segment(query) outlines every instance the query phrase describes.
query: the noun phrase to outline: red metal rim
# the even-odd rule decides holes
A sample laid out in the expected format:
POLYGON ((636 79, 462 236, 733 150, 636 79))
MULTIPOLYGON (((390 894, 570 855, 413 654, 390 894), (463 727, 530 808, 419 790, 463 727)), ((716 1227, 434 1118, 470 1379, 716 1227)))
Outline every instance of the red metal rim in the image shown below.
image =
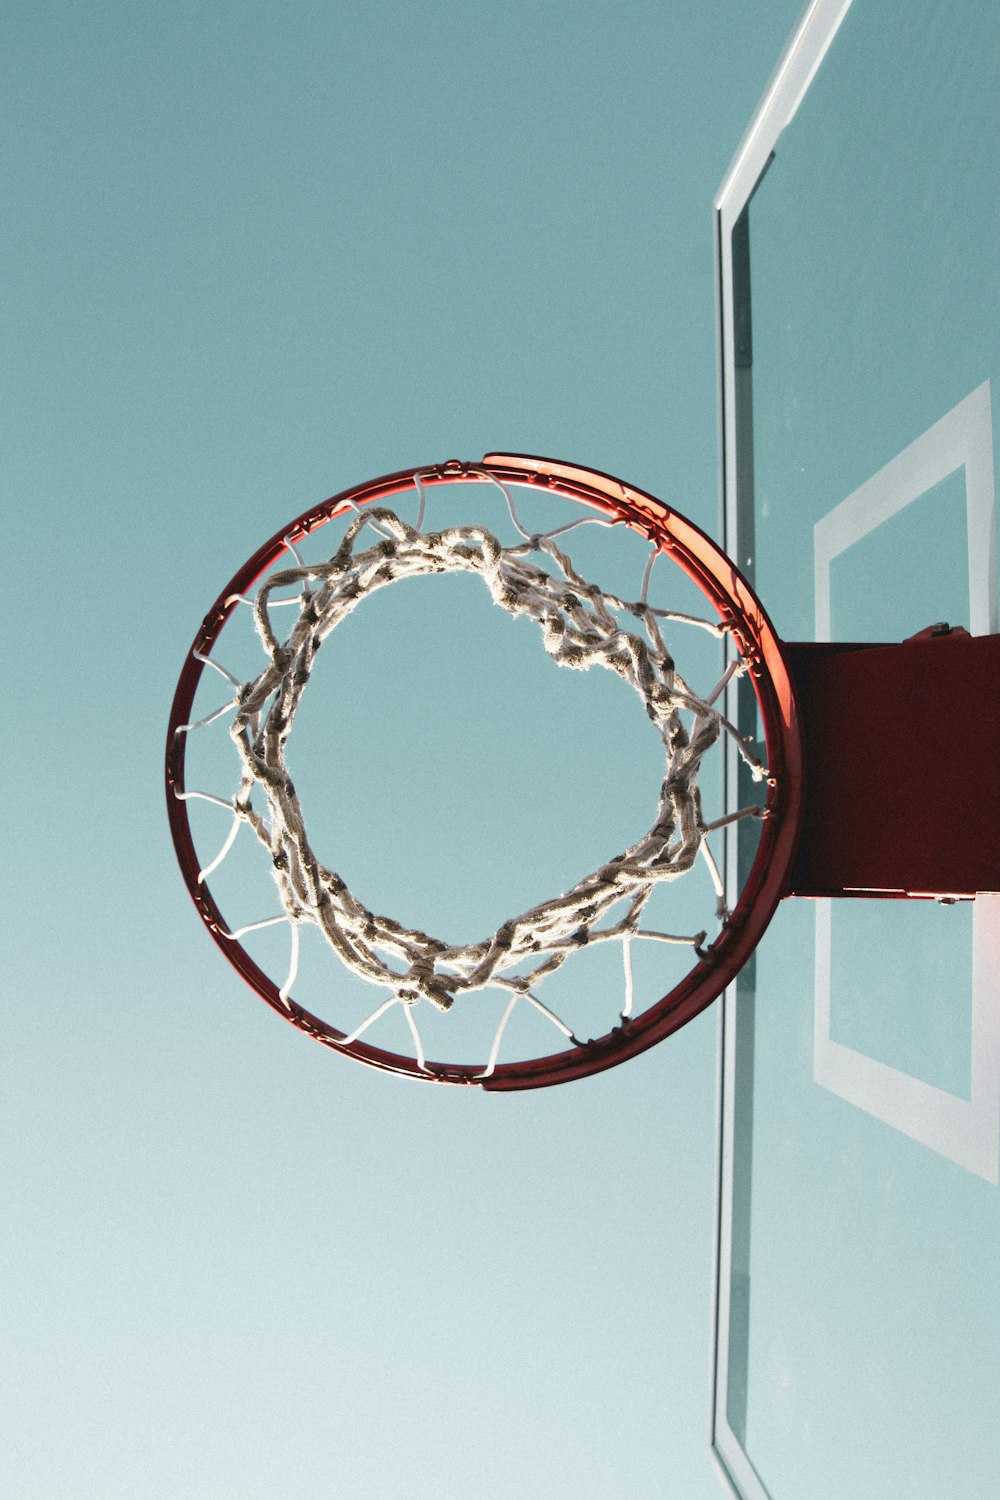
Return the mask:
POLYGON ((746 963, 763 934, 787 886, 802 817, 802 756, 800 727, 792 680, 780 640, 752 589, 726 554, 699 528, 649 494, 599 472, 536 457, 490 454, 479 464, 448 463, 400 471, 345 490, 302 514, 257 550, 231 579, 203 621, 182 669, 170 713, 165 756, 168 815, 177 858, 191 898, 218 947, 255 992, 283 1018, 332 1049, 381 1070, 417 1079, 503 1091, 547 1086, 596 1073, 639 1054, 679 1029, 716 999, 746 963), (177 729, 188 721, 204 666, 193 653, 208 654, 236 602, 287 549, 286 543, 322 526, 351 507, 382 502, 411 487, 418 474, 423 488, 460 481, 497 480, 543 489, 595 509, 645 535, 692 579, 722 619, 730 619, 739 654, 747 662, 763 725, 770 778, 757 855, 734 910, 704 958, 658 1002, 595 1041, 529 1061, 499 1064, 489 1078, 481 1078, 482 1065, 425 1063, 357 1041, 346 1047, 344 1033, 292 1002, 290 1010, 280 999, 277 986, 238 942, 222 935, 230 930, 207 885, 198 883, 199 868, 185 802, 176 795, 184 790, 186 736, 177 729))

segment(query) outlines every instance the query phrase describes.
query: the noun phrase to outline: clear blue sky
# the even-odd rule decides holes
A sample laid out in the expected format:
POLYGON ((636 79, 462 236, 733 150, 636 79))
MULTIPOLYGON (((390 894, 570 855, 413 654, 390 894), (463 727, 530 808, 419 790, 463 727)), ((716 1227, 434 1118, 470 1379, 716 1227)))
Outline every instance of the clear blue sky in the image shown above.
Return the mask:
MULTIPOLYGON (((5 508, 12 540, 5 593, 10 744, 5 766, 3 1200, 2 1491, 17 1500, 300 1500, 710 1497, 720 1492, 708 1459, 716 1020, 710 1012, 658 1051, 590 1082, 512 1099, 403 1085, 331 1056, 276 1020, 227 968, 199 926, 173 861, 160 790, 163 734, 175 677, 198 620, 237 563, 286 519, 346 484, 402 466, 497 449, 555 454, 626 476, 717 530, 716 382, 711 199, 795 19, 798 0, 591 3, 85 4, 13 1, 0 22, 4 61, 5 508)), ((586 760, 562 749, 572 808, 590 795, 586 760)))

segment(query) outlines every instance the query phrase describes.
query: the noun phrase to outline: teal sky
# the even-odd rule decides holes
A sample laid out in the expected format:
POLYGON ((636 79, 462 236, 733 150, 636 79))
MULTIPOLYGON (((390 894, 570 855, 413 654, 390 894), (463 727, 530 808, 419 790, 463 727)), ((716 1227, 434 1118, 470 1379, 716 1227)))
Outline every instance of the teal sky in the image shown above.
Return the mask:
MULTIPOLYGON (((173 685, 198 621, 237 564, 284 522, 327 494, 383 471, 496 449, 550 454, 623 475, 717 532, 717 415, 711 200, 797 14, 797 0, 598 4, 80 4, 8 4, 0 25, 4 72, 4 489, 12 546, 5 593, 11 740, 5 768, 3 1197, 8 1221, 0 1252, 5 1297, 0 1428, 5 1492, 22 1500, 285 1500, 452 1497, 711 1497, 721 1492, 708 1458, 715 1128, 715 1016, 709 1012, 656 1052, 584 1084, 512 1098, 403 1085, 329 1055, 275 1019, 224 964, 199 925, 175 866, 162 804, 162 744, 173 685)), ((350 781, 372 812, 357 828, 357 859, 389 839, 391 875, 441 893, 505 875, 517 817, 538 824, 526 789, 546 785, 547 852, 617 814, 640 753, 606 684, 570 680, 558 708, 514 674, 504 701, 531 723, 516 752, 476 721, 473 752, 450 725, 358 736, 350 781), (391 844, 400 783, 479 809, 499 782, 510 795, 485 817, 505 858, 480 856, 463 821, 391 844)), ((401 686, 370 672, 372 701, 394 702, 401 686)))

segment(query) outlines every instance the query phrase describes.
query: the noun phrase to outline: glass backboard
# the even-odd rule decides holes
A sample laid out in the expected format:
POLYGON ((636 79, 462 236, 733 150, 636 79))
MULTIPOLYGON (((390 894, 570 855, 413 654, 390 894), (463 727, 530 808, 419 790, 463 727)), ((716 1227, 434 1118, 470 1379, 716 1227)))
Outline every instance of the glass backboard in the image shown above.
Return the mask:
MULTIPOLYGON (((718 1301, 712 1450, 733 1493, 751 1500, 993 1498, 1000 1473, 1000 1301, 995 1294, 1000 1240, 1000 893, 960 903, 854 899, 786 902, 722 1009, 718 1301)), ((820 0, 808 7, 717 199, 722 345, 725 540, 786 640, 900 640, 942 619, 980 634, 998 631, 993 389, 1000 391, 1000 280, 997 276, 1000 11, 992 0, 971 0, 958 11, 938 0, 820 0)), ((746 833, 731 839, 726 871, 732 890, 751 851, 746 833)), ((753 733, 752 700, 735 709, 753 733)))

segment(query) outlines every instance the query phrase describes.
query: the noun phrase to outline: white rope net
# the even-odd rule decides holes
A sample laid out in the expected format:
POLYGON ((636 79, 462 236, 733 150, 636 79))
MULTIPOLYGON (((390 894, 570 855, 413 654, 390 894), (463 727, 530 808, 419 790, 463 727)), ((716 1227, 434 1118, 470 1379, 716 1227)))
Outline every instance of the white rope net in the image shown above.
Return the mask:
POLYGON ((557 538, 581 521, 537 535, 523 529, 509 488, 499 482, 519 541, 506 547, 481 524, 423 530, 424 498, 417 478, 420 512, 415 526, 384 506, 358 510, 332 557, 306 564, 290 540, 286 544, 295 565, 271 573, 248 600, 266 664, 256 677, 243 682, 212 657, 199 657, 227 679, 235 690, 226 705, 177 731, 186 734, 226 718, 243 769, 233 797, 188 790, 177 795, 213 802, 232 811, 231 831, 216 857, 199 872, 204 881, 227 859, 240 827, 247 824, 270 860, 282 911, 229 932, 234 941, 263 926, 286 923, 291 935, 290 962, 279 996, 287 1006, 298 970, 300 927, 315 926, 346 968, 388 993, 343 1039, 349 1046, 392 1007, 403 1007, 419 1067, 427 1067, 415 1011, 422 1003, 446 1013, 473 993, 491 986, 509 992, 509 1000, 493 1033, 482 1076, 494 1071, 508 1020, 521 1000, 543 1014, 570 1044, 581 1045, 572 1028, 540 999, 536 990, 577 951, 596 942, 621 944, 624 994, 618 1013, 626 1020, 633 1008, 631 943, 636 939, 682 945, 700 958, 707 931, 673 933, 644 926, 644 914, 654 888, 685 875, 702 856, 712 877, 718 923, 725 922, 722 881, 707 836, 722 824, 761 812, 755 805, 706 824, 697 778, 704 757, 723 733, 731 735, 757 780, 767 772, 717 706, 729 679, 744 667, 734 660, 705 698, 695 694, 678 670, 662 634, 666 621, 680 619, 723 636, 728 624, 652 607, 646 596, 656 548, 648 559, 638 600, 626 601, 582 577, 557 538), (558 665, 582 671, 597 666, 615 672, 636 691, 664 747, 664 773, 653 824, 639 840, 565 891, 502 923, 489 937, 471 944, 450 943, 371 910, 351 891, 342 876, 319 861, 309 841, 304 813, 286 763, 285 749, 317 655, 329 635, 366 598, 402 579, 454 572, 478 575, 499 607, 537 622, 545 651, 558 665), (298 612, 288 631, 276 629, 276 609, 292 604, 298 612))

